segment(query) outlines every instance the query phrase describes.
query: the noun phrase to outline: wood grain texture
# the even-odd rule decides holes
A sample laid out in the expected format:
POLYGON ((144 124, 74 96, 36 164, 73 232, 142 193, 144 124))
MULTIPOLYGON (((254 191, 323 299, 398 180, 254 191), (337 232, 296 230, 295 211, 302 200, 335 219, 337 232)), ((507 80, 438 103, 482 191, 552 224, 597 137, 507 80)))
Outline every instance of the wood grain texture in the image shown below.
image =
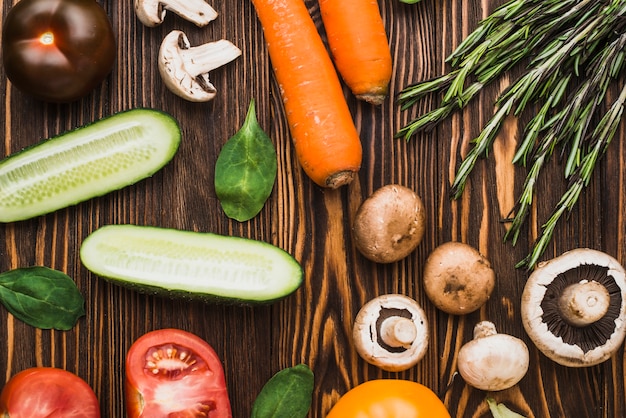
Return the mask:
MULTIPOLYGON (((359 102, 344 90, 365 150, 361 172, 351 186, 328 191, 315 186, 302 172, 295 157, 262 34, 251 3, 246 0, 212 0, 220 17, 202 30, 170 14, 157 28, 144 28, 135 17, 131 1, 100 0, 113 22, 118 44, 118 60, 112 73, 94 93, 70 105, 43 104, 13 89, 0 68, 0 153, 2 157, 40 140, 115 112, 136 107, 156 107, 179 119, 184 137, 178 154, 170 164, 150 178, 122 190, 36 219, 0 226, 0 271, 36 264, 63 270, 75 279, 86 300, 86 315, 71 332, 41 331, 24 324, 0 308, 0 381, 5 381, 20 370, 35 366, 58 366, 80 375, 93 387, 99 399, 103 417, 124 418, 123 385, 125 353, 135 339, 150 330, 173 326, 196 333, 211 344, 223 360, 235 418, 246 418, 261 387, 277 370, 303 362, 309 364, 315 372, 315 391, 310 417, 323 417, 342 394, 360 382, 381 377, 405 378, 428 385, 443 399, 453 417, 487 417, 486 393, 467 386, 456 371, 458 349, 471 338, 473 325, 484 318, 493 321, 499 330, 522 338, 531 350, 531 367, 526 377, 511 390, 489 394, 529 417, 610 418, 626 416, 623 350, 605 364, 585 369, 571 369, 556 365, 536 350, 521 326, 519 301, 527 274, 513 267, 524 256, 566 185, 555 160, 541 177, 532 216, 516 246, 502 242, 506 227, 501 221, 511 207, 526 173, 509 163, 523 119, 508 121, 488 159, 479 162, 461 199, 452 202, 447 196, 454 173, 470 144, 493 111, 492 99, 510 80, 504 79, 485 89, 483 95, 430 133, 419 134, 409 142, 392 138, 397 130, 413 117, 432 108, 437 103, 427 100, 402 113, 393 98, 405 86, 446 72, 445 58, 502 0, 425 0, 413 6, 394 0, 379 0, 395 64, 390 97, 380 108, 359 102), (89 273, 80 263, 78 252, 82 240, 97 227, 113 223, 154 225, 248 237, 270 242, 292 253, 304 267, 306 279, 301 289, 286 300, 266 307, 219 306, 150 297, 116 287, 89 273), (243 122, 251 98, 256 100, 259 121, 276 145, 279 171, 274 190, 262 212, 249 222, 237 223, 224 216, 213 188, 213 166, 223 144, 243 122), (352 323, 360 307, 375 296, 395 292, 413 297, 425 308, 432 337, 427 355, 418 365, 402 373, 383 372, 359 358, 351 341, 352 323), (416 251, 401 262, 379 266, 360 256, 353 244, 349 228, 360 202, 381 185, 399 183, 415 189, 424 201, 429 221, 424 239, 416 251), (479 249, 492 263, 498 278, 494 295, 481 310, 460 318, 436 310, 421 289, 421 270, 431 249, 449 240, 465 242, 479 249), (242 57, 210 75, 219 93, 213 102, 190 104, 168 92, 155 68, 159 43, 170 30, 183 29, 193 45, 226 37, 242 49, 242 57)), ((581 245, 603 250, 625 263, 626 129, 623 125, 568 220, 560 223, 544 260, 581 245)), ((316 0, 305 1, 324 38, 316 0)), ((0 0, 0 12, 4 18, 13 2, 0 0)))

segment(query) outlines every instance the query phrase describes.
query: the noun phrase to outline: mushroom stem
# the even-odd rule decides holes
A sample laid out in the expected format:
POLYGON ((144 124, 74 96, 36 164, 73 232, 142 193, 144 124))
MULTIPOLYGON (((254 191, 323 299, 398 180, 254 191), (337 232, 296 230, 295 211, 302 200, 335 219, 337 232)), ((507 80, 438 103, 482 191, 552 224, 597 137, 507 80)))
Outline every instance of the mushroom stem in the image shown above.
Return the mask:
POLYGON ((394 316, 396 317, 389 317, 382 322, 380 326, 380 335, 383 342, 392 347, 399 347, 410 348, 412 343, 414 342, 417 336, 417 330, 412 320, 408 318, 394 316))
POLYGON ((490 321, 481 321, 474 326, 473 333, 473 338, 476 339, 492 336, 498 334, 494 323, 490 321))
POLYGON ((187 48, 180 51, 180 55, 185 65, 187 72, 193 77, 203 74, 205 74, 230 62, 241 55, 241 50, 229 41, 225 39, 221 39, 217 41, 206 43, 201 45, 187 48))
POLYGON ((607 313, 610 303, 610 296, 606 288, 601 284, 595 281, 581 281, 581 282, 568 286, 560 297, 559 304, 559 308, 565 320, 574 326, 585 326, 593 323, 599 320, 607 313))

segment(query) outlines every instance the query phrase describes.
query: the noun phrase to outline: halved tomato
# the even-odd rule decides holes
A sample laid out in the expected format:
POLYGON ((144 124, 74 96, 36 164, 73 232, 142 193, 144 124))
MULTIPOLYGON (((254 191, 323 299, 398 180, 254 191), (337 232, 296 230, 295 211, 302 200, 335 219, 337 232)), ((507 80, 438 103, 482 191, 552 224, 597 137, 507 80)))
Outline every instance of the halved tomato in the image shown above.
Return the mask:
POLYGON ((126 381, 125 392, 128 418, 144 418, 167 417, 171 418, 194 417, 228 418, 232 416, 222 363, 215 351, 206 341, 191 333, 177 329, 162 329, 147 333, 135 341, 129 350, 126 360, 126 381))
POLYGON ((0 395, 0 417, 21 418, 100 418, 99 404, 95 394, 90 386, 78 376, 68 371, 50 367, 36 367, 21 371, 12 377, 4 387, 0 395))

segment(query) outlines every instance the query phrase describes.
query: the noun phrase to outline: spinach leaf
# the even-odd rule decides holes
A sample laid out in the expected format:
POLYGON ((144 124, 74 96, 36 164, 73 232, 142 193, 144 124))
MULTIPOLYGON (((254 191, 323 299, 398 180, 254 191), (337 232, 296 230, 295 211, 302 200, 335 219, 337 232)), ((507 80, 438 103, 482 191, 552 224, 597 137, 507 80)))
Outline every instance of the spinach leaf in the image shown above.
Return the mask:
POLYGON ((271 193, 277 175, 277 163, 276 150, 268 135, 262 130, 258 124, 253 100, 252 100, 244 123, 238 132, 226 142, 217 159, 215 169, 215 191, 223 209, 227 216, 241 222, 251 219, 260 212, 271 193))
POLYGON ((12 315, 29 325, 43 329, 69 330, 75 325, 79 317, 85 315, 84 304, 84 299, 72 278, 62 272, 42 266, 29 267, 16 269, 0 273, 0 301, 12 315))
POLYGON ((310 409, 314 384, 314 374, 306 364, 300 364, 290 368, 284 369, 276 373, 264 386, 253 404, 251 418, 302 418, 306 417, 310 409))

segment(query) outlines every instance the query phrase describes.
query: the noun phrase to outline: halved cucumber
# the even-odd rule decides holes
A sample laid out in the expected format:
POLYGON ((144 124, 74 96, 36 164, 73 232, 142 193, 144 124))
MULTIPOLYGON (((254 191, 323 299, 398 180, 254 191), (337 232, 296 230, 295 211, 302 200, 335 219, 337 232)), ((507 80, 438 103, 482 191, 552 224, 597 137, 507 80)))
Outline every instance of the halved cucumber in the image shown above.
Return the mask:
POLYGON ((0 161, 0 222, 10 222, 32 218, 120 189, 152 175, 172 159, 178 149, 181 139, 181 132, 177 121, 169 114, 153 109, 139 108, 121 112, 41 142, 11 155, 0 161))
POLYGON ((299 288, 303 279, 303 271, 299 263, 287 252, 266 242, 243 238, 207 233, 127 224, 104 226, 91 233, 83 242, 80 249, 80 257, 84 266, 95 274, 115 283, 141 292, 174 298, 184 297, 212 302, 226 302, 238 304, 256 304, 273 302, 289 295, 299 288))

